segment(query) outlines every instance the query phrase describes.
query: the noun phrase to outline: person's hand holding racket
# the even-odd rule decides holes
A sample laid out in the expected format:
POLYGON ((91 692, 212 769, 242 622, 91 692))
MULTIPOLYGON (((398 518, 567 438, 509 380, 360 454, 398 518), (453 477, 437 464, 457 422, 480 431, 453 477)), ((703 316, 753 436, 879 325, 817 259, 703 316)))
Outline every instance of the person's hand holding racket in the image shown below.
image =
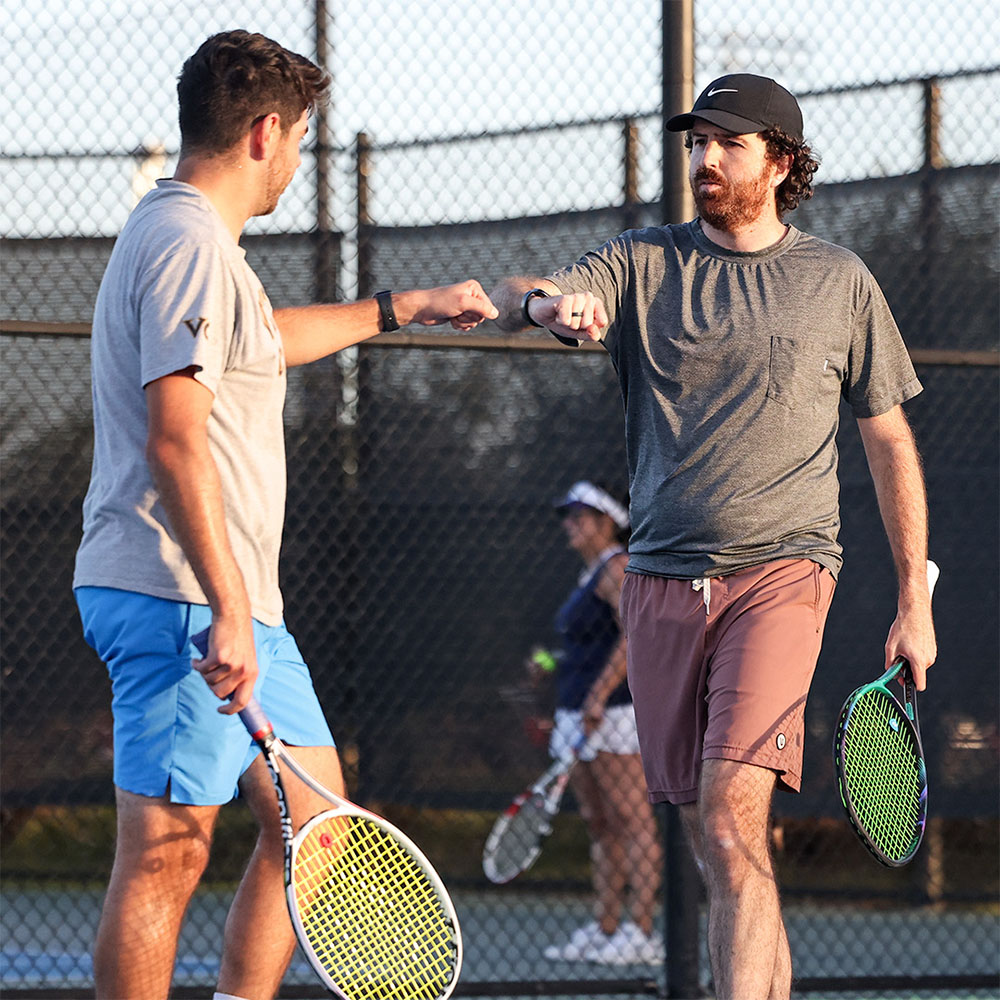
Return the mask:
MULTIPOLYGON (((463 948, 459 921, 447 889, 427 858, 403 832, 380 816, 349 801, 315 779, 277 737, 261 706, 252 698, 239 716, 263 755, 277 799, 284 850, 285 895, 292 926, 305 957, 330 993, 341 1000, 446 1000, 454 992, 462 966, 463 948), (286 784, 290 775, 330 805, 296 828, 286 784)), ((206 660, 210 657, 210 632, 206 629, 189 639, 206 660)))
POLYGON ((207 647, 202 659, 192 659, 192 667, 201 674, 214 694, 224 702, 217 711, 221 714, 233 715, 245 709, 252 698, 254 686, 258 676, 258 668, 252 621, 248 611, 245 615, 215 616, 207 641, 207 647))
MULTIPOLYGON (((859 838, 880 863, 894 868, 911 861, 920 845, 926 825, 928 794, 927 769, 923 754, 913 674, 905 657, 899 654, 879 678, 856 689, 843 705, 836 729, 833 748, 838 790, 848 818, 859 838), (889 686, 894 679, 902 682, 902 702, 889 686)), ((928 598, 932 594, 938 575, 937 564, 927 561, 928 598)))
POLYGON ((608 317, 603 301, 589 292, 533 297, 527 305, 530 317, 535 323, 548 329, 557 336, 575 340, 585 340, 600 341, 608 324, 608 317))
POLYGON ((927 670, 936 661, 937 649, 931 606, 931 596, 939 571, 936 564, 929 561, 926 575, 921 572, 911 586, 908 582, 900 581, 900 595, 898 612, 889 632, 885 647, 885 669, 901 658, 907 662, 917 691, 925 691, 927 670))
POLYGON ((585 736, 590 737, 598 729, 604 720, 605 712, 605 699, 592 688, 582 706, 582 723, 585 736))

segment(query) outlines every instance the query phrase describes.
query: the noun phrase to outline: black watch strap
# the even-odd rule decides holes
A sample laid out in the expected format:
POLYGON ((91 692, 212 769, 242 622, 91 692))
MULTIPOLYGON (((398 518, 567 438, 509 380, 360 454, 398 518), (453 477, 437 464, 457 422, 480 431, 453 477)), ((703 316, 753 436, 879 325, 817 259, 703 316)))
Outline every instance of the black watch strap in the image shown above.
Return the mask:
POLYGON ((380 315, 382 332, 392 332, 398 330, 400 327, 393 308, 392 301, 392 293, 388 290, 376 292, 374 297, 378 304, 380 315))
POLYGON ((531 317, 527 306, 532 298, 544 298, 549 297, 547 292, 540 288, 536 287, 526 292, 522 299, 521 308, 522 317, 526 325, 537 327, 541 327, 543 325, 534 321, 531 317))

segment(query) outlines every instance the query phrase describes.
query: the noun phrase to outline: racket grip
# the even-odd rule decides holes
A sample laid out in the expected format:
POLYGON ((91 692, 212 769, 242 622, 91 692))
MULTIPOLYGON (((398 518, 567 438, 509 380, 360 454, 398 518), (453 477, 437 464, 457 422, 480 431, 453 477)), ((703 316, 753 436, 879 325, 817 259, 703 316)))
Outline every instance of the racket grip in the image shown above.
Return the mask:
POLYGON ((911 721, 918 725, 916 701, 916 689, 911 667, 909 661, 903 657, 898 657, 886 678, 887 682, 899 675, 903 685, 903 707, 911 721))
MULTIPOLYGON (((250 702, 239 714, 241 720, 255 741, 261 741, 273 735, 273 728, 256 699, 251 697, 250 702)), ((207 654, 210 628, 207 628, 190 637, 190 641, 204 658, 207 654)), ((233 695, 229 695, 230 701, 233 695)))
POLYGON ((256 699, 252 697, 248 704, 238 715, 255 741, 259 743, 273 736, 273 728, 256 699))

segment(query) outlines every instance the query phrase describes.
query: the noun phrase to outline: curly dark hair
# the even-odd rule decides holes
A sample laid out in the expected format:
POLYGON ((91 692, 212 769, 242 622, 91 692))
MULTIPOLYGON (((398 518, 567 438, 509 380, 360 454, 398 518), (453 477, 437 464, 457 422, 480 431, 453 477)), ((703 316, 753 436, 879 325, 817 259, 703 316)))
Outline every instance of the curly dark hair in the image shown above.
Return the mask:
MULTIPOLYGON (((776 163, 787 155, 793 157, 789 175, 776 190, 776 202, 779 219, 783 217, 784 213, 795 209, 801 201, 808 200, 813 195, 812 180, 820 165, 820 159, 805 142, 792 137, 777 126, 759 133, 766 144, 765 155, 770 162, 776 163)), ((690 130, 684 136, 684 147, 690 151, 693 145, 690 130)))
POLYGON ((182 155, 194 152, 209 154, 221 153, 231 149, 258 119, 275 111, 279 116, 284 135, 304 113, 324 100, 330 84, 329 76, 307 58, 290 51, 266 36, 242 30, 230 30, 210 36, 183 65, 177 86, 182 155))
POLYGON ((819 159, 804 141, 795 139, 779 128, 775 127, 759 133, 766 144, 766 155, 768 160, 774 163, 786 156, 793 157, 788 177, 779 186, 776 192, 776 200, 779 219, 788 211, 794 210, 800 202, 809 199, 813 195, 812 180, 820 165, 819 159))

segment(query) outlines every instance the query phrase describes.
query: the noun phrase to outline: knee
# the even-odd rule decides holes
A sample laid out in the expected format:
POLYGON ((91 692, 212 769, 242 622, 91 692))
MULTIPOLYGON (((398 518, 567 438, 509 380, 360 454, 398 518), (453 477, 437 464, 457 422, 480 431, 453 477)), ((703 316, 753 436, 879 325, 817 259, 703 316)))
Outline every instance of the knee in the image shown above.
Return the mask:
POLYGON ((131 884, 155 881, 160 888, 159 892, 166 892, 179 898, 188 898, 198 884, 208 864, 210 849, 209 841, 199 838, 179 837, 175 839, 155 841, 151 843, 120 842, 116 851, 115 869, 131 884))
POLYGON ((732 814, 719 808, 702 815, 700 827, 700 858, 706 878, 717 887, 736 892, 753 874, 763 870, 765 866, 752 845, 757 839, 738 827, 732 814))
POLYGON ((182 893, 189 895, 198 885, 207 867, 210 853, 208 844, 196 841, 185 845, 178 850, 177 855, 173 860, 174 869, 178 880, 178 890, 182 893))

